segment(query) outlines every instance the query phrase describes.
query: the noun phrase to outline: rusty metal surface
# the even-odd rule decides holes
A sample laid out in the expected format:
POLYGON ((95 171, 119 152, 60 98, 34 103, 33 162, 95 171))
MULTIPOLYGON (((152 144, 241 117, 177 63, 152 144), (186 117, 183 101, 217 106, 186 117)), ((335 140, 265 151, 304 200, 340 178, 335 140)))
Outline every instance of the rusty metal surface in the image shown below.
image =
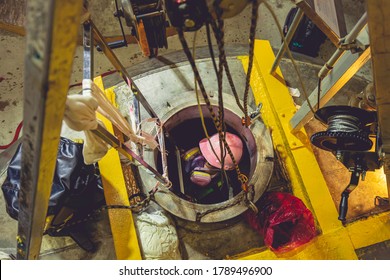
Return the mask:
POLYGON ((28 9, 27 20, 28 24, 27 49, 25 62, 24 99, 24 130, 21 179, 19 225, 17 240, 18 259, 38 259, 42 238, 55 166, 61 127, 65 106, 66 95, 68 88, 81 13, 82 0, 74 0, 63 3, 59 1, 33 0, 28 2, 28 9))
POLYGON ((358 259, 363 260, 390 260, 390 240, 389 240, 382 242, 369 246, 362 248, 357 249, 356 252, 358 259))
POLYGON ((20 35, 25 35, 25 27, 24 29, 26 18, 26 0, 2 0, 0 3, 0 29, 8 31, 13 32, 20 35))

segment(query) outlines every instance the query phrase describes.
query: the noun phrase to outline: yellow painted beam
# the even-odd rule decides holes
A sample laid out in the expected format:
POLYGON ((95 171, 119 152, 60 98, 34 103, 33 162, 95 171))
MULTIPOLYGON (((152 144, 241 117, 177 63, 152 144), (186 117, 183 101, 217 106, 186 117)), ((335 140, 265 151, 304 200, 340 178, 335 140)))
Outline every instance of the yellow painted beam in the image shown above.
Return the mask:
MULTIPOLYGON (((127 259, 138 260, 142 259, 135 227, 131 211, 130 210, 116 209, 111 209, 109 212, 109 217, 117 259, 127 259)), ((119 153, 114 149, 110 149, 106 155, 99 162, 99 167, 101 175, 105 197, 107 205, 130 205, 127 192, 121 164, 120 163, 119 153)), ((103 84, 102 77, 101 76, 94 78, 94 81, 106 94, 109 100, 115 104, 115 94, 112 88, 105 90, 103 84)), ((98 113, 98 118, 103 122, 109 132, 113 134, 113 127, 110 121, 98 113)))
MULTIPOLYGON (((279 153, 286 167, 291 183, 294 195, 300 198, 313 213, 317 221, 317 225, 321 231, 320 235, 310 242, 286 254, 277 254, 265 248, 254 249, 230 258, 237 259, 349 259, 357 259, 355 250, 388 240, 390 240, 390 212, 372 216, 364 220, 360 220, 350 224, 345 227, 337 220, 338 214, 327 186, 312 150, 307 135, 303 129, 292 135, 289 121, 296 110, 292 99, 285 84, 281 71, 277 69, 275 77, 269 74, 274 58, 272 49, 268 41, 257 40, 255 46, 254 66, 251 78, 251 86, 256 104, 263 103, 262 113, 263 119, 272 132, 273 143, 275 148, 279 153)), ((239 57, 246 71, 248 63, 248 57, 239 57)))
POLYGON ((347 226, 347 230, 350 236, 352 242, 355 248, 357 249, 369 246, 383 241, 390 240, 390 213, 386 212, 378 215, 372 216, 364 220, 360 220, 350 224, 347 226))
MULTIPOLYGON (((294 195, 300 198, 312 212, 316 220, 317 227, 321 233, 311 242, 287 254, 277 255, 267 249, 262 248, 259 252, 247 252, 237 258, 251 259, 357 259, 355 249, 345 227, 337 220, 338 214, 327 186, 312 150, 306 133, 303 129, 292 135, 289 121, 296 111, 293 100, 289 93, 279 68, 274 76, 269 73, 275 58, 271 47, 268 41, 257 40, 255 44, 254 66, 251 78, 251 86, 256 104, 263 103, 262 112, 263 119, 271 131, 274 147, 279 153, 286 167, 294 195)), ((248 57, 239 57, 246 72, 248 63, 248 57)))
POLYGON ((326 234, 319 236, 310 242, 286 254, 277 254, 266 248, 257 248, 229 258, 236 259, 248 260, 265 259, 269 260, 288 259, 300 260, 309 259, 345 259, 352 260, 357 258, 354 250, 389 240, 390 240, 390 213, 383 213, 381 214, 372 216, 364 220, 360 220, 349 225, 345 228, 340 228, 326 234))
POLYGON ((249 251, 234 257, 235 259, 250 260, 262 259, 273 260, 281 260, 285 259, 296 260, 341 260, 339 259, 353 260, 357 259, 354 249, 350 241, 349 237, 345 232, 345 228, 340 228, 325 235, 320 235, 308 243, 290 252, 282 254, 277 254, 268 249, 260 249, 249 251))
MULTIPOLYGON (((257 40, 255 46, 254 66, 251 78, 251 85, 256 103, 263 102, 262 116, 267 126, 271 129, 274 146, 284 160, 291 182, 294 195, 300 198, 313 213, 323 233, 333 231, 341 226, 341 223, 337 220, 338 214, 322 174, 312 150, 306 132, 302 129, 297 134, 292 134, 289 122, 296 110, 293 100, 289 93, 284 81, 282 74, 278 67, 275 76, 268 74, 271 68, 275 57, 271 47, 268 41, 257 40)), ((247 69, 248 57, 240 57, 244 66, 245 71, 247 69)))

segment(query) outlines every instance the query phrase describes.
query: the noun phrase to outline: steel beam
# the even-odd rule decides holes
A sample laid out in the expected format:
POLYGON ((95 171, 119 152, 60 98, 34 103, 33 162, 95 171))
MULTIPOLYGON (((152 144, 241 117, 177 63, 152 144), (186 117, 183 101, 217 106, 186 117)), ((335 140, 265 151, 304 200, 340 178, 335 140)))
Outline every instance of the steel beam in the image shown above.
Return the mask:
POLYGON ((387 181, 389 196, 390 194, 390 116, 388 112, 390 111, 390 57, 390 39, 389 35, 390 31, 390 1, 380 0, 367 0, 367 6, 369 33, 371 45, 372 60, 374 80, 378 117, 382 143, 382 151, 384 154, 384 169, 387 181))
POLYGON ((83 0, 70 0, 66 1, 56 0, 32 0, 27 2, 27 44, 25 60, 24 89, 24 130, 21 177, 21 187, 19 199, 19 208, 17 246, 17 259, 38 259, 40 250, 43 232, 54 173, 62 122, 65 108, 65 104, 80 21, 83 0))
MULTIPOLYGON (((320 104, 323 105, 327 103, 357 72, 371 57, 370 46, 361 53, 353 53, 349 51, 344 53, 335 64, 333 70, 322 80, 321 87, 321 91, 320 104)), ((298 131, 308 122, 313 118, 313 114, 308 105, 308 101, 305 101, 295 115, 291 118, 290 123, 293 133, 298 131)), ((318 88, 316 87, 309 96, 309 101, 313 108, 315 108, 317 104, 317 100, 318 88)), ((360 42, 367 42, 367 27, 364 29, 357 38, 360 42)))

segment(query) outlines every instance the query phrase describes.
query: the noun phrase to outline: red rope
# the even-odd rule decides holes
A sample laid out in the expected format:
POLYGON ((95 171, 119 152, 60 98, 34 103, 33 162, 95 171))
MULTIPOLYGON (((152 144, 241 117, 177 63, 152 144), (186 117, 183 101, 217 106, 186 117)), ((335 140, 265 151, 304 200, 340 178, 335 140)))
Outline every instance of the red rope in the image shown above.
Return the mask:
POLYGON ((20 132, 23 126, 23 120, 22 123, 21 121, 16 129, 13 139, 9 144, 5 145, 0 145, 0 150, 4 150, 8 148, 18 140, 20 132))

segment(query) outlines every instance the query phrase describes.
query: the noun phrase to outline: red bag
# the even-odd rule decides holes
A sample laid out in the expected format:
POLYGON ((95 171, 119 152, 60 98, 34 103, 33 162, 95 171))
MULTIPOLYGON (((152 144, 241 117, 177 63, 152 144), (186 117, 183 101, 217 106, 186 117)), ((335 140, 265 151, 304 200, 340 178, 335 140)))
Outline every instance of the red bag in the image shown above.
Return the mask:
POLYGON ((312 213, 299 198, 287 193, 275 192, 270 192, 264 194, 256 204, 259 211, 257 215, 251 211, 245 212, 245 217, 250 226, 263 236, 265 245, 275 252, 282 253, 292 250, 308 242, 316 236, 316 230, 312 213))

